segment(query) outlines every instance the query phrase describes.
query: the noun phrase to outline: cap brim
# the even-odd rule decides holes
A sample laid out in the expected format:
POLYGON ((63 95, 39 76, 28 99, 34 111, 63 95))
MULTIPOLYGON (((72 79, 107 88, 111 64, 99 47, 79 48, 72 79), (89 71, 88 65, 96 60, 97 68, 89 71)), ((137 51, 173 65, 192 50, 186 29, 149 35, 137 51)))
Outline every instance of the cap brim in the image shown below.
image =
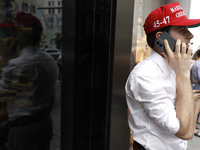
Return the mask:
POLYGON ((192 27, 196 27, 200 26, 200 19, 187 19, 185 20, 179 21, 176 23, 175 23, 171 25, 178 26, 185 26, 192 27))
POLYGON ((15 27, 14 23, 1 23, 0 26, 0 28, 11 28, 15 27))

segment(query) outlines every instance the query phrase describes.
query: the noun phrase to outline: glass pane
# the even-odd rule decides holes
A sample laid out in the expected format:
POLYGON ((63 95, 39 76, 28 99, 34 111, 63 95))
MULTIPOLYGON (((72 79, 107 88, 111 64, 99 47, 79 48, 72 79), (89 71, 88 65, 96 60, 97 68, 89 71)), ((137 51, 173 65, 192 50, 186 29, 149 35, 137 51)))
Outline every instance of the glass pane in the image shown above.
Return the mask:
POLYGON ((60 150, 60 115, 61 92, 62 74, 61 70, 62 64, 62 0, 37 0, 33 1, 27 0, 0 0, 0 149, 4 150, 4 148, 12 149, 33 150, 31 149, 54 150, 60 150))

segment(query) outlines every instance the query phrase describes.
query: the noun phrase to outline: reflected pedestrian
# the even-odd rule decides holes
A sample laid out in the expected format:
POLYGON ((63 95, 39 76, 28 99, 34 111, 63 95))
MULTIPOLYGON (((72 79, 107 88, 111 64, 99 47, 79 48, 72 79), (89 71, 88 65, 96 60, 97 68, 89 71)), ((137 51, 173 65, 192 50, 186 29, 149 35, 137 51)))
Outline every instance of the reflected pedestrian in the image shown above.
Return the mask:
POLYGON ((55 92, 55 86, 57 78, 57 67, 55 62, 51 56, 44 52, 40 50, 39 45, 43 29, 40 20, 36 17, 30 13, 26 13, 22 11, 18 11, 16 15, 14 22, 7 24, 0 24, 0 26, 7 28, 11 28, 15 30, 14 34, 12 34, 12 38, 16 40, 17 45, 17 49, 19 49, 19 56, 9 61, 7 66, 3 69, 2 78, 0 85, 0 100, 6 101, 7 115, 7 120, 3 123, 3 135, 4 143, 6 150, 50 150, 50 141, 52 137, 52 121, 50 115, 51 110, 53 103, 55 92))

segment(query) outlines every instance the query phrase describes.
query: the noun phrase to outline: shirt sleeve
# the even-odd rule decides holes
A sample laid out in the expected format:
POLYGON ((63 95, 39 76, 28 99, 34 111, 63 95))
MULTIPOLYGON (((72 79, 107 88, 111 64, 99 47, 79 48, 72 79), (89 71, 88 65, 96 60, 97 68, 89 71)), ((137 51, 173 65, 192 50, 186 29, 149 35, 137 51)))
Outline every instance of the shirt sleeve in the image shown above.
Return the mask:
POLYGON ((29 63, 31 64, 25 64, 20 66, 16 66, 13 64, 11 64, 4 69, 2 76, 2 80, 7 84, 10 89, 17 90, 22 90, 26 91, 32 89, 34 85, 33 84, 34 80, 36 80, 38 75, 36 67, 37 66, 33 63, 29 63))
POLYGON ((179 129, 180 125, 178 118, 177 118, 174 104, 175 100, 176 92, 176 87, 171 85, 164 80, 150 77, 152 78, 149 79, 149 77, 148 77, 143 76, 132 79, 134 80, 132 86, 131 84, 131 89, 134 94, 135 98, 135 100, 139 101, 142 105, 146 113, 151 119, 165 130, 169 131, 171 134, 175 134, 179 129))
POLYGON ((197 67, 196 65, 197 69, 197 76, 199 82, 200 80, 200 63, 198 63, 197 67))

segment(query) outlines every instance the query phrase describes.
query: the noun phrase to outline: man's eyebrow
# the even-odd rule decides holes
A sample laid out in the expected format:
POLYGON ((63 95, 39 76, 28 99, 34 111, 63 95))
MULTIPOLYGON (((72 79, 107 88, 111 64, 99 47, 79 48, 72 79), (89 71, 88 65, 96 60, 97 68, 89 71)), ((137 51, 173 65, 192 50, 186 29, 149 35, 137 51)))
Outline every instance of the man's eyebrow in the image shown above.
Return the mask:
POLYGON ((178 26, 177 30, 181 30, 189 28, 186 26, 178 26))
POLYGON ((188 28, 188 26, 180 26, 180 28, 188 28))

